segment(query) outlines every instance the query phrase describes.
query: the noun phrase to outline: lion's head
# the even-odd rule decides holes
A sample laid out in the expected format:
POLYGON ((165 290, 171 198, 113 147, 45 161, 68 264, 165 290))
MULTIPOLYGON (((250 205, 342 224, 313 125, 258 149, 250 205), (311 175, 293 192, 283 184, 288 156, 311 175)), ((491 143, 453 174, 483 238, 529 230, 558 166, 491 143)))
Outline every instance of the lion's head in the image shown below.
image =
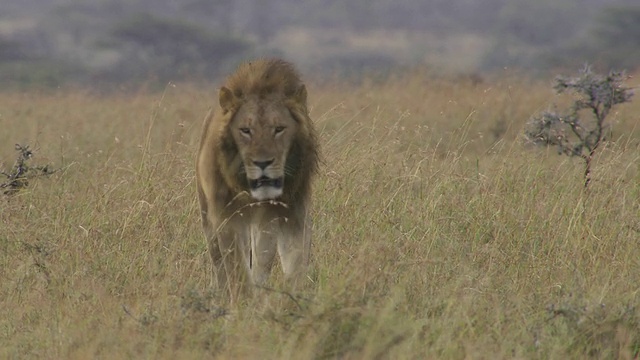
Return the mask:
POLYGON ((260 60, 242 65, 220 90, 219 100, 223 121, 222 139, 225 159, 223 166, 226 180, 231 184, 248 191, 255 200, 289 199, 303 195, 306 185, 317 164, 316 139, 307 109, 307 92, 305 86, 291 65, 281 60, 260 60))

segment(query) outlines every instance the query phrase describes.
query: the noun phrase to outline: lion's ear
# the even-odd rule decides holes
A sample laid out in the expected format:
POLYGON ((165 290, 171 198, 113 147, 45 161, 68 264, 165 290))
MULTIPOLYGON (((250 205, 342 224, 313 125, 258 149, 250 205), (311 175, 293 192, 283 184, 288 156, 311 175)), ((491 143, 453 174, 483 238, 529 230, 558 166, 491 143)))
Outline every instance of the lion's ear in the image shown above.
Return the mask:
POLYGON ((297 104, 303 105, 306 106, 307 100, 307 92, 306 87, 303 83, 296 91, 293 95, 293 98, 297 104))
POLYGON ((222 109, 226 112, 226 111, 230 111, 233 107, 236 101, 235 97, 232 92, 232 91, 225 87, 220 88, 219 97, 219 103, 222 109))

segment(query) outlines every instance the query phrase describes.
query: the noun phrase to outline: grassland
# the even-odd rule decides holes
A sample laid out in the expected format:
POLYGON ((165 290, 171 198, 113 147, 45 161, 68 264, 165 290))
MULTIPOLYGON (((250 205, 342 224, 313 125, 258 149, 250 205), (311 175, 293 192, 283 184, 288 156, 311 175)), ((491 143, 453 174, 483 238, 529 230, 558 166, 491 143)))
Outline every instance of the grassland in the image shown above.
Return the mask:
POLYGON ((171 85, 162 93, 134 93, 97 96, 81 91, 6 93, 0 94, 0 158, 9 169, 15 157, 14 143, 27 143, 36 150, 32 164, 51 164, 60 170, 48 178, 33 179, 27 189, 15 195, 0 197, 0 358, 15 359, 176 359, 287 359, 495 359, 638 358, 640 348, 640 100, 620 106, 611 116, 612 136, 596 160, 590 191, 583 191, 581 162, 529 145, 521 136, 525 121, 554 101, 549 81, 507 76, 482 83, 436 79, 414 74, 382 82, 309 84, 310 106, 321 136, 323 162, 314 189, 314 232, 313 263, 308 289, 295 293, 283 291, 277 268, 272 281, 273 291, 259 291, 258 296, 230 309, 210 287, 210 264, 200 227, 195 192, 193 161, 203 116, 216 97, 215 89, 198 89, 188 85, 171 85))

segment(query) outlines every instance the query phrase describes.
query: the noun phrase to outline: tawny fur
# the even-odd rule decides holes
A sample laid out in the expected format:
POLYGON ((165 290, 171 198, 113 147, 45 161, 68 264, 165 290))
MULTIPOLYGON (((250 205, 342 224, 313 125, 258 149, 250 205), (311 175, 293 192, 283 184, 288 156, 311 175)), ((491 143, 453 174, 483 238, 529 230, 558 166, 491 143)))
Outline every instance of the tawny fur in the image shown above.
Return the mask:
POLYGON ((203 227, 213 264, 214 283, 219 288, 228 292, 234 298, 246 283, 262 285, 268 278, 273 260, 278 253, 286 277, 298 284, 306 271, 310 253, 311 231, 309 212, 310 195, 312 178, 317 169, 318 149, 315 131, 307 110, 306 89, 292 65, 282 60, 256 60, 243 64, 229 77, 220 91, 219 108, 210 111, 205 119, 196 164, 197 189, 201 210, 203 227), (254 160, 246 157, 261 157, 269 149, 278 149, 278 144, 289 144, 281 153, 268 155, 277 158, 281 155, 284 159, 277 169, 283 168, 284 183, 281 196, 270 201, 258 201, 251 197, 247 178, 248 169, 254 160), (252 125, 254 133, 263 135, 247 140, 237 131, 242 121, 252 125), (271 135, 273 125, 285 125, 283 135, 271 135))

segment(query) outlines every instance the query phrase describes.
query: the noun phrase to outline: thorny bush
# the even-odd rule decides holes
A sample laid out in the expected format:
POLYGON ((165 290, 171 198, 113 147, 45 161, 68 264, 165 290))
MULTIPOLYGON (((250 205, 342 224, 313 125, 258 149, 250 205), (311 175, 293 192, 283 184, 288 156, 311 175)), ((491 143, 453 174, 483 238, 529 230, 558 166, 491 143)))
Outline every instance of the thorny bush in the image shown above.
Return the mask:
POLYGON ((558 94, 568 92, 575 95, 576 99, 571 107, 566 112, 546 111, 535 117, 529 122, 526 131, 527 137, 537 144, 557 147, 560 154, 579 157, 585 162, 584 187, 588 187, 591 180, 591 166, 595 152, 606 138, 606 130, 608 126, 605 120, 614 106, 630 101, 633 94, 631 89, 623 86, 623 82, 627 77, 626 73, 613 71, 604 76, 592 72, 587 64, 580 72, 577 77, 557 77, 554 88, 558 94))

